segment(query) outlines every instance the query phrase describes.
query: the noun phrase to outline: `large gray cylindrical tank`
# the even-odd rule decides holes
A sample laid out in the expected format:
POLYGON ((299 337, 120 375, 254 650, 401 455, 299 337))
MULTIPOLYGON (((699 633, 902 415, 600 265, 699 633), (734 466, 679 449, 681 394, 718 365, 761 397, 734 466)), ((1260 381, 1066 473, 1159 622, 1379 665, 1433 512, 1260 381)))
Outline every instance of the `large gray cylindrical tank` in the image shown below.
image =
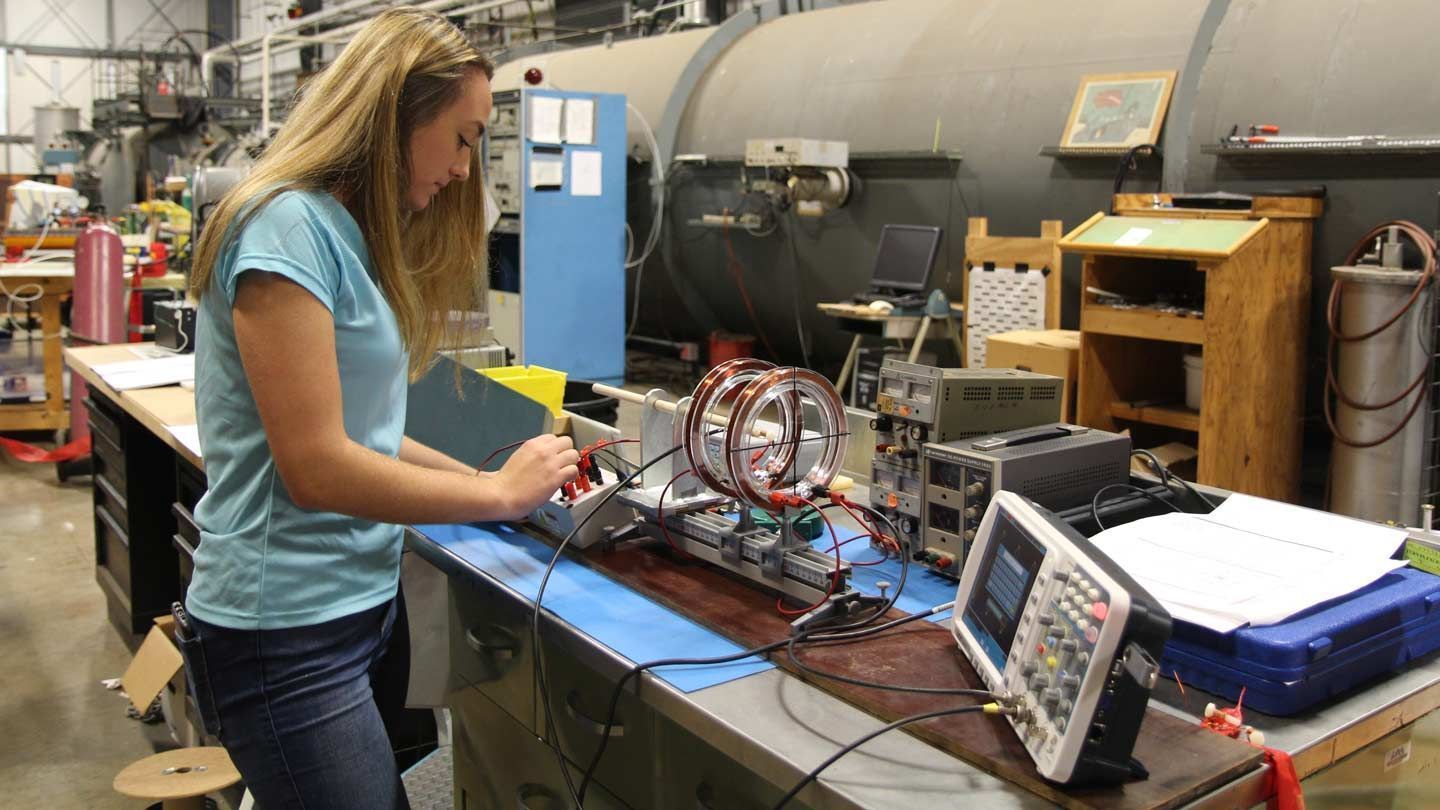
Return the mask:
POLYGON ((1037 156, 1041 146, 1057 144, 1082 74, 1180 69, 1188 53, 1204 4, 1187 0, 1109 0, 1104 3, 1059 4, 1042 0, 887 0, 785 16, 747 33, 718 59, 694 94, 682 127, 678 152, 742 154, 747 137, 796 136, 849 141, 851 152, 931 150, 939 120, 941 148, 962 151, 965 162, 999 181, 1023 177, 1039 183, 1052 173, 1053 160, 1037 156))
MULTIPOLYGON (((813 311, 814 302, 847 297, 865 285, 880 228, 889 222, 940 225, 947 232, 937 273, 957 293, 967 216, 987 216, 991 234, 1035 235, 1041 219, 1061 219, 1069 228, 1108 206, 1116 159, 1041 157, 1040 148, 1057 143, 1080 79, 1085 74, 1163 70, 1180 72, 1163 132, 1166 191, 1259 191, 1323 183, 1330 189, 1326 215, 1318 224, 1312 264, 1317 289, 1353 241, 1377 222, 1405 217, 1427 225, 1435 220, 1440 157, 1235 160, 1202 154, 1200 149, 1236 125, 1273 122, 1290 134, 1439 134, 1432 34, 1440 22, 1440 6, 1423 0, 1127 0, 1065 4, 1036 0, 882 0, 782 16, 738 35, 711 62, 685 105, 674 150, 676 154, 740 155, 746 138, 792 136, 846 140, 854 153, 952 150, 964 156, 960 163, 893 159, 851 161, 865 189, 849 206, 818 220, 789 220, 770 237, 729 234, 739 267, 728 266, 722 233, 687 224, 740 201, 735 163, 672 168, 666 245, 669 265, 651 262, 643 282, 639 333, 694 338, 714 328, 755 332, 735 289, 737 275, 748 282, 760 319, 787 360, 799 360, 790 298, 799 290, 801 316, 816 346, 812 365, 837 369, 849 340, 813 311)), ((540 66, 554 87, 625 92, 655 126, 689 60, 715 52, 727 29, 719 27, 519 59, 500 68, 495 87, 517 87, 525 67, 540 66)), ((1062 321, 1071 328, 1078 322, 1078 267, 1066 267, 1062 321)), ((1160 189, 1162 176, 1153 160, 1142 160, 1127 189, 1160 189)), ((1313 296, 1310 357, 1323 357, 1323 302, 1313 296)), ((1318 384, 1324 369, 1316 358, 1310 371, 1310 425, 1318 427, 1318 384)), ((631 225, 644 233, 648 199, 631 192, 631 225)))
MULTIPOLYGON (((541 87, 562 90, 621 93, 645 118, 652 127, 657 127, 677 78, 699 49, 713 33, 713 29, 698 29, 659 36, 617 42, 610 46, 603 45, 523 57, 498 66, 491 86, 496 92, 523 88, 523 74, 530 68, 540 69, 543 77, 541 87)), ((645 142, 633 119, 629 127, 630 148, 645 142)))
MULTIPOLYGON (((815 349, 812 366, 837 367, 849 338, 813 309, 816 301, 842 300, 866 287, 881 227, 889 222, 942 226, 946 235, 934 280, 958 298, 967 217, 987 215, 991 234, 1038 235, 1041 219, 1054 218, 1073 226, 1107 206, 1116 160, 1061 160, 1040 156, 1041 147, 1058 143, 1082 74, 1181 69, 1206 5, 1188 0, 1121 0, 1099 4, 954 0, 888 0, 784 16, 748 32, 721 54, 696 88, 681 123, 675 152, 739 156, 747 138, 796 136, 848 141, 852 154, 958 151, 962 162, 887 158, 851 162, 865 189, 849 207, 819 220, 793 220, 767 240, 736 233, 730 237, 764 329, 787 359, 800 359, 791 296, 801 290, 800 317, 815 349)), ((691 334, 716 326, 753 333, 756 329, 741 306, 720 234, 687 227, 685 222, 738 201, 735 165, 693 170, 674 181, 671 223, 677 247, 668 290, 647 280, 642 303, 642 328, 677 333, 691 320, 691 334)), ((1065 286, 1071 319, 1078 306, 1078 274, 1073 268, 1065 286)), ((1157 176, 1141 170, 1135 187, 1154 188, 1157 176)))
MULTIPOLYGON (((1421 524, 1420 506, 1426 491, 1425 468, 1428 409, 1423 400, 1431 386, 1421 384, 1417 392, 1384 409, 1358 409, 1337 401, 1334 405, 1337 434, 1331 465, 1333 471, 1331 508, 1339 513, 1374 521, 1395 520, 1414 527, 1421 524), (1393 437, 1373 447, 1363 447, 1393 433, 1393 437)), ((1428 370, 1433 332, 1433 286, 1392 326, 1365 340, 1340 343, 1337 387, 1354 402, 1373 405, 1391 401, 1428 370)), ((1421 272, 1372 267, 1336 267, 1333 271, 1336 284, 1343 284, 1340 305, 1340 330, 1345 335, 1366 334, 1404 308, 1421 276, 1421 272)))

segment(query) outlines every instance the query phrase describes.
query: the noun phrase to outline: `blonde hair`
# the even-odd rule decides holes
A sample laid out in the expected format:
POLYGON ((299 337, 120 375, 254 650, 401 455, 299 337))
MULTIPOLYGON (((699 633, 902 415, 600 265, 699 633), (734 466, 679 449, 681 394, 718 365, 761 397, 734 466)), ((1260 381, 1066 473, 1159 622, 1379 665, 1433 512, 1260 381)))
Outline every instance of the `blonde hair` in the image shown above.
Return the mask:
POLYGON ((469 44, 459 30, 435 13, 405 7, 386 10, 360 30, 332 65, 310 81, 298 96, 284 124, 249 176, 224 196, 207 222, 198 244, 191 282, 192 295, 203 296, 228 243, 263 206, 288 189, 336 193, 355 217, 366 240, 376 276, 392 310, 408 353, 412 380, 428 368, 436 349, 453 328, 450 310, 480 310, 485 282, 485 193, 478 148, 473 150, 470 179, 449 183, 423 211, 407 215, 399 209, 409 173, 407 143, 415 128, 428 122, 461 95, 464 80, 478 72, 493 78, 493 64, 469 44))

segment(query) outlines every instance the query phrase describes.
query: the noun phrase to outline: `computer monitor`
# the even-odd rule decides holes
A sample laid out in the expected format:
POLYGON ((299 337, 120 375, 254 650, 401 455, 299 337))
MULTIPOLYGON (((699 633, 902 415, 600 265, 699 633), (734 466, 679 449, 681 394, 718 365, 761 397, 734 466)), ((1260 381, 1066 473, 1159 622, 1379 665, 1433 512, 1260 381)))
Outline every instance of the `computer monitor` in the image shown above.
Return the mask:
POLYGON ((942 229, 934 226, 900 225, 888 224, 883 227, 870 286, 872 290, 922 291, 927 289, 941 238, 942 229))

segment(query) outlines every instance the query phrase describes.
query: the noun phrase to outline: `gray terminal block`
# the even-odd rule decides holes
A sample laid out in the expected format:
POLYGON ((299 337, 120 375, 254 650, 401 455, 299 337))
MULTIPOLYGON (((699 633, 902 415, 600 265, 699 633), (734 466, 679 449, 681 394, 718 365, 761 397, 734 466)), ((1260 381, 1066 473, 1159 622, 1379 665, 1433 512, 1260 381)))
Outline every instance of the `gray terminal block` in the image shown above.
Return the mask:
POLYGON ((1057 377, 1013 369, 949 369, 908 363, 888 358, 881 367, 876 400, 876 449, 871 472, 871 503, 892 518, 912 551, 917 547, 924 509, 924 484, 921 455, 926 444, 984 436, 1007 430, 1056 422, 1059 418, 1064 381, 1057 377))
POLYGON ((921 536, 917 552, 930 567, 953 576, 958 576, 993 495, 1002 490, 1015 492, 1048 509, 1060 510, 1088 503, 1103 486, 1128 483, 1131 442, 1129 436, 1063 423, 1055 423, 955 441, 927 444, 923 450, 921 536))

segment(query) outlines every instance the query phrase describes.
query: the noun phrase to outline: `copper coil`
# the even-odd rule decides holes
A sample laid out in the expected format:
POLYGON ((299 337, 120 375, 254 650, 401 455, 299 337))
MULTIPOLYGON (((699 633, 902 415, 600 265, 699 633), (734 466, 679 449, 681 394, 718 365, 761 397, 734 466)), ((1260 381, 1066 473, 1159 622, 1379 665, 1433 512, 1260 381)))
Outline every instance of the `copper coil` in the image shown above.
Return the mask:
POLYGON ((822 448, 816 463, 802 475, 793 476, 796 482, 803 480, 813 485, 828 486, 838 474, 846 446, 844 405, 829 380, 809 369, 787 367, 771 369, 752 381, 743 389, 732 410, 725 437, 725 455, 726 471, 735 491, 732 496, 763 509, 774 510, 770 495, 796 461, 803 436, 802 392, 817 403, 822 423, 822 448), (747 442, 759 415, 773 402, 781 409, 780 436, 763 445, 764 487, 755 472, 752 454, 757 448, 747 442))
POLYGON ((694 474, 711 490, 729 497, 739 497, 727 479, 727 471, 722 459, 711 455, 707 438, 710 413, 729 392, 776 367, 771 363, 754 358, 736 358, 712 368, 695 388, 689 409, 685 414, 682 437, 686 455, 694 474))

